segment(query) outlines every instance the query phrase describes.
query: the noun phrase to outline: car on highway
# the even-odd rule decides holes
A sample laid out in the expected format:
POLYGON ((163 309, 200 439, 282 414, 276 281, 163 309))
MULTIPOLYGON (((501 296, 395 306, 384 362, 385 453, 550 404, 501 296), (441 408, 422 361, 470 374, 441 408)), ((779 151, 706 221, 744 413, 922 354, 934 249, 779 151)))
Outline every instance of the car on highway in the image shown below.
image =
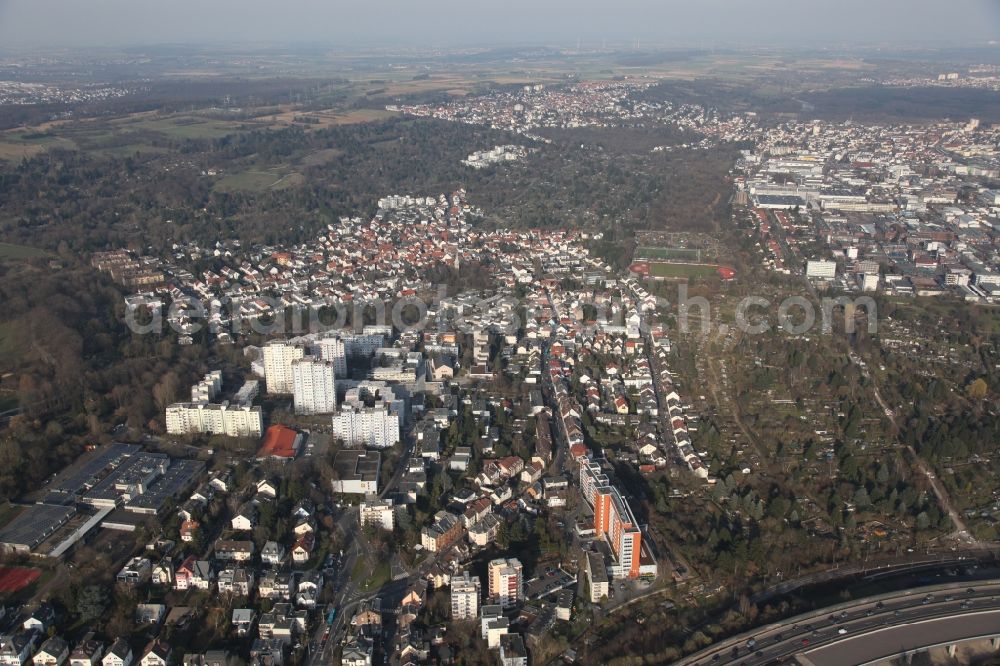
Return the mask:
POLYGON ((844 635, 848 633, 848 630, 844 627, 839 627, 838 630, 838 634, 840 635, 844 635))

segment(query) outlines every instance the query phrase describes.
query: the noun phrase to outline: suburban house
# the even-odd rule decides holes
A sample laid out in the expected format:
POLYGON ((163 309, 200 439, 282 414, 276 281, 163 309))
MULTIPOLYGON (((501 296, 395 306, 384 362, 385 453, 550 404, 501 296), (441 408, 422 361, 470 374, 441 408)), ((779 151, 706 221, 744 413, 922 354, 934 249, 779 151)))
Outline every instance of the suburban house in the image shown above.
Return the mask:
POLYGON ((0 666, 22 666, 29 662, 37 641, 41 635, 36 631, 28 630, 1 637, 0 642, 0 666))
POLYGON ((101 658, 104 651, 104 644, 92 638, 93 633, 89 633, 75 648, 70 655, 70 666, 101 666, 101 658))
POLYGON ((49 638, 42 644, 32 660, 35 666, 61 666, 67 662, 69 655, 69 645, 65 640, 58 636, 54 636, 49 638))
POLYGON ((248 562, 252 557, 255 549, 253 541, 239 541, 220 539, 215 542, 215 559, 221 561, 248 562))
POLYGON ((171 654, 171 650, 169 646, 158 641, 152 641, 146 648, 139 662, 140 666, 167 666, 171 654))
POLYGON ((120 638, 113 643, 104 656, 101 661, 102 666, 131 666, 134 660, 133 653, 127 641, 120 638))
POLYGON ((261 562, 266 565, 279 566, 284 559, 286 554, 284 546, 274 540, 266 542, 261 551, 261 562))

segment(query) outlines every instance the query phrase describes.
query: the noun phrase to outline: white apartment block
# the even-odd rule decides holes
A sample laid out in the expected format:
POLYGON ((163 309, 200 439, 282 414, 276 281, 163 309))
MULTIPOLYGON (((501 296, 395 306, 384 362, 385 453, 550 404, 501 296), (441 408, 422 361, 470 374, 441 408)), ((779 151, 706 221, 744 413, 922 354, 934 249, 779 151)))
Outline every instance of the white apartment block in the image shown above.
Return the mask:
POLYGON ((215 370, 205 375, 202 381, 192 387, 191 392, 191 402, 196 403, 210 403, 218 394, 221 389, 222 383, 222 374, 220 370, 215 370))
POLYGON ((451 581, 451 620, 471 620, 477 618, 479 609, 479 603, 481 588, 479 577, 471 576, 467 570, 459 577, 453 577, 451 581))
MULTIPOLYGON (((343 339, 345 346, 345 351, 348 356, 371 356, 378 349, 384 346, 386 337, 381 333, 375 333, 367 332, 363 334, 355 334, 345 335, 343 339)), ((366 331, 370 327, 365 327, 366 331)))
POLYGON ((293 381, 293 395, 294 409, 296 413, 305 415, 331 413, 336 412, 335 363, 313 357, 304 357, 291 362, 293 381))
POLYGON ((291 362, 304 357, 304 348, 281 340, 274 340, 267 343, 263 348, 263 359, 266 388, 267 392, 273 394, 292 394, 294 389, 294 381, 291 362))
POLYGON ((167 432, 174 435, 201 433, 226 435, 232 437, 261 437, 263 430, 262 412, 260 406, 233 406, 226 404, 186 403, 173 403, 166 408, 165 420, 167 432))
POLYGON ((333 437, 340 439, 348 446, 356 447, 387 448, 400 441, 400 420, 398 414, 392 412, 386 404, 372 408, 356 407, 345 409, 332 417, 333 437))
POLYGON ((313 349, 313 353, 320 358, 326 361, 330 361, 334 364, 336 376, 342 378, 347 376, 347 349, 343 339, 339 337, 325 337, 318 340, 315 344, 313 349))
POLYGON ((362 527, 369 525, 374 525, 383 529, 390 531, 394 530, 394 510, 393 503, 391 499, 369 501, 360 503, 360 523, 362 527))

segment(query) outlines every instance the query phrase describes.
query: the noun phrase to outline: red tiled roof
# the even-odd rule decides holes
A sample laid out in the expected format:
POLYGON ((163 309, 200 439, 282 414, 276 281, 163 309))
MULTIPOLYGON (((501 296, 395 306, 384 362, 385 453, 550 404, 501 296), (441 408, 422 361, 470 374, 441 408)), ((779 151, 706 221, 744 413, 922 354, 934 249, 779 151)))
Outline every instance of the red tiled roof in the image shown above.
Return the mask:
POLYGON ((272 425, 267 430, 261 446, 256 456, 263 457, 273 456, 291 458, 295 457, 295 450, 294 446, 297 435, 296 431, 283 425, 272 425))

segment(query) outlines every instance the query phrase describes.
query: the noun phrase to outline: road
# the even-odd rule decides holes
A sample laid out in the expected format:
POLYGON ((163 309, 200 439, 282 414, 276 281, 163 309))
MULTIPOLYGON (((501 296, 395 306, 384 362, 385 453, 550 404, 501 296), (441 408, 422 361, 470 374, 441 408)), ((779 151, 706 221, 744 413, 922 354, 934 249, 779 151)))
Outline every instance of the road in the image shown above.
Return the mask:
MULTIPOLYGON (((1000 618, 1000 579, 976 583, 963 582, 883 595, 836 606, 792 618, 724 641, 678 662, 682 666, 706 666, 710 664, 743 664, 747 666, 762 665, 801 654, 818 664, 862 663, 833 647, 839 644, 856 655, 881 650, 885 656, 891 656, 903 648, 910 650, 938 642, 938 638, 957 640, 955 635, 934 629, 934 624, 924 624, 920 630, 911 630, 915 623, 942 620, 959 616, 1000 618), (863 637, 888 630, 894 633, 878 633, 875 640, 860 641, 863 637), (909 631, 895 632, 909 627, 909 631)), ((967 624, 971 632, 967 636, 977 635, 976 624, 971 618, 967 624)), ((1000 634, 1000 623, 993 623, 993 631, 1000 634)))
POLYGON ((321 646, 320 650, 313 653, 310 662, 313 666, 319 666, 331 663, 333 647, 338 643, 336 639, 346 618, 351 616, 347 609, 357 603, 356 583, 352 579, 352 573, 360 553, 361 539, 357 538, 359 531, 357 527, 358 514, 355 507, 348 507, 337 522, 336 526, 346 540, 342 561, 334 576, 326 580, 326 584, 334 588, 334 599, 333 603, 337 610, 334 622, 330 629, 327 641, 323 644, 322 637, 327 628, 322 622, 313 633, 312 641, 321 646))
MULTIPOLYGON (((333 603, 338 610, 326 641, 310 658, 310 666, 325 666, 331 663, 334 649, 340 644, 340 635, 353 615, 358 605, 377 596, 384 599, 400 598, 411 583, 425 575, 433 565, 438 554, 431 555, 414 568, 402 564, 406 574, 405 578, 390 581, 377 590, 362 590, 353 579, 353 572, 359 558, 364 558, 370 571, 373 565, 370 548, 360 529, 358 507, 349 506, 336 524, 344 539, 344 559, 331 583, 335 591, 333 603)), ((404 449, 392 476, 378 494, 378 499, 383 499, 395 490, 405 473, 414 449, 412 427, 408 424, 402 433, 404 449)), ((313 640, 320 645, 326 626, 321 626, 314 632, 313 640)), ((383 603, 383 608, 392 608, 396 602, 383 603)))

